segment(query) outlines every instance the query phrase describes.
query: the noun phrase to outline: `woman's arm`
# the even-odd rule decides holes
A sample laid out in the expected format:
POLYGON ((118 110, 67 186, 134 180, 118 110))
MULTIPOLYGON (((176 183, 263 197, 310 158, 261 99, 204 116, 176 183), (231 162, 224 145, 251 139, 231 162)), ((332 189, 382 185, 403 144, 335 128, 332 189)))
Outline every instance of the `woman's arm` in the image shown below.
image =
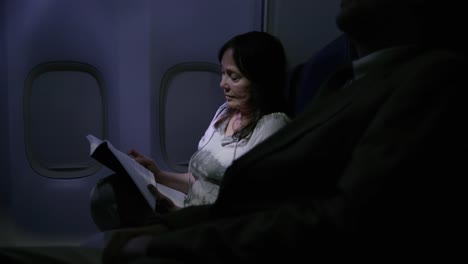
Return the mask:
POLYGON ((190 173, 176 173, 167 171, 159 170, 158 174, 155 174, 155 178, 158 183, 162 184, 187 194, 189 190, 189 186, 191 186, 195 181, 195 180, 194 176, 190 173))
POLYGON ((155 178, 156 182, 177 190, 182 192, 186 194, 188 193, 189 187, 195 180, 192 174, 188 173, 178 173, 161 170, 157 165, 154 159, 148 157, 142 154, 134 149, 132 149, 127 152, 131 156, 139 163, 146 168, 152 172, 155 178))

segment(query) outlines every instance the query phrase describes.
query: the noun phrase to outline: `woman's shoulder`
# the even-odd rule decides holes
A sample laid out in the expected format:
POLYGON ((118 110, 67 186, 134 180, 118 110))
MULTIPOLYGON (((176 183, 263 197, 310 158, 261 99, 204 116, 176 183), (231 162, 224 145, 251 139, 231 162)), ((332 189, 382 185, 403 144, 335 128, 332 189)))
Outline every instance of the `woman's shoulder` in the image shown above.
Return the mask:
POLYGON ((257 124, 256 129, 260 129, 264 128, 269 130, 271 129, 276 130, 284 126, 290 122, 291 120, 285 113, 281 112, 275 112, 273 113, 267 114, 260 118, 257 124))
POLYGON ((250 138, 250 145, 255 145, 272 135, 287 125, 291 120, 285 113, 281 112, 276 112, 264 115, 257 123, 253 132, 250 138))
POLYGON ((291 120, 285 113, 281 112, 275 112, 273 113, 267 114, 262 117, 259 121, 259 122, 266 123, 273 122, 278 123, 289 123, 291 120))

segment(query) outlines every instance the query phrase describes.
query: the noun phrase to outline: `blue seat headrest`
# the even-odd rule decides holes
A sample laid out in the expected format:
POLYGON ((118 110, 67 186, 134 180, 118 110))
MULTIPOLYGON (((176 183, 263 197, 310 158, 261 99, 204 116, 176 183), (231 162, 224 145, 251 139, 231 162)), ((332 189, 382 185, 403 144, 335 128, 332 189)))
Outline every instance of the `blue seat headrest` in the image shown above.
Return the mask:
POLYGON ((336 69, 343 64, 350 63, 357 56, 347 36, 342 34, 312 55, 312 57, 305 62, 295 66, 289 74, 288 93, 287 97, 290 104, 289 108, 291 117, 294 117, 303 110, 306 105, 311 101, 323 81, 336 69))

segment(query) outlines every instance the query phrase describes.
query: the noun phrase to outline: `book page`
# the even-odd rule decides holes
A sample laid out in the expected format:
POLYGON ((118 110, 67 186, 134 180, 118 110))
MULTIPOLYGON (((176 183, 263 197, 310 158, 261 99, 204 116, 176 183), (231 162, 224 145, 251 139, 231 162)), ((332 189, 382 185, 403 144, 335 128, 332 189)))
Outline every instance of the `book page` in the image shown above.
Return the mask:
POLYGON ((153 173, 137 162, 131 157, 116 148, 107 140, 101 140, 92 135, 88 135, 87 138, 90 143, 90 153, 92 157, 115 172, 122 172, 122 169, 129 175, 151 207, 154 211, 156 204, 156 200, 152 193, 148 190, 147 186, 150 184, 156 186, 156 184, 153 173), (99 155, 92 155, 97 154, 99 155))
POLYGON ((181 207, 181 208, 184 207, 184 202, 186 195, 185 193, 179 191, 162 184, 156 183, 156 186, 159 192, 161 193, 172 200, 176 206, 181 207))
POLYGON ((164 195, 173 201, 176 206, 180 207, 184 207, 184 200, 186 196, 185 193, 179 191, 162 184, 156 183, 152 172, 137 162, 131 157, 116 148, 107 140, 101 140, 90 134, 86 137, 90 143, 90 155, 102 164, 115 172, 123 172, 129 175, 132 179, 144 197, 152 208, 154 211, 156 204, 156 200, 152 194, 147 188, 148 184, 152 184, 164 195))
POLYGON ((93 135, 90 134, 86 136, 86 137, 90 144, 90 153, 91 157, 92 155, 95 151, 98 146, 103 143, 103 141, 97 138, 93 135))
POLYGON ((148 202, 153 210, 154 211, 156 204, 156 200, 152 193, 148 190, 147 186, 150 184, 157 186, 152 172, 147 169, 143 166, 137 162, 131 157, 115 148, 111 143, 107 141, 108 146, 109 148, 120 162, 140 190, 140 191, 148 202))

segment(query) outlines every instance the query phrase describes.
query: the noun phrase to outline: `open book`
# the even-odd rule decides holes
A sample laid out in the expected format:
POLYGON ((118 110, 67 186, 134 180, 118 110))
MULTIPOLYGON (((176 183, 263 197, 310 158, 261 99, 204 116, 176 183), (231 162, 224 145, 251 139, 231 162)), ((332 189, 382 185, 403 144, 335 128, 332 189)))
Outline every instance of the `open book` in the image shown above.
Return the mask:
POLYGON ((129 175, 151 207, 154 210, 156 206, 156 199, 148 189, 147 186, 150 184, 154 185, 164 195, 173 201, 176 206, 183 207, 184 203, 185 194, 179 191, 158 183, 156 183, 152 172, 147 169, 125 153, 122 152, 116 148, 107 140, 101 140, 90 134, 86 137, 90 144, 90 156, 116 173, 123 173, 129 175))

